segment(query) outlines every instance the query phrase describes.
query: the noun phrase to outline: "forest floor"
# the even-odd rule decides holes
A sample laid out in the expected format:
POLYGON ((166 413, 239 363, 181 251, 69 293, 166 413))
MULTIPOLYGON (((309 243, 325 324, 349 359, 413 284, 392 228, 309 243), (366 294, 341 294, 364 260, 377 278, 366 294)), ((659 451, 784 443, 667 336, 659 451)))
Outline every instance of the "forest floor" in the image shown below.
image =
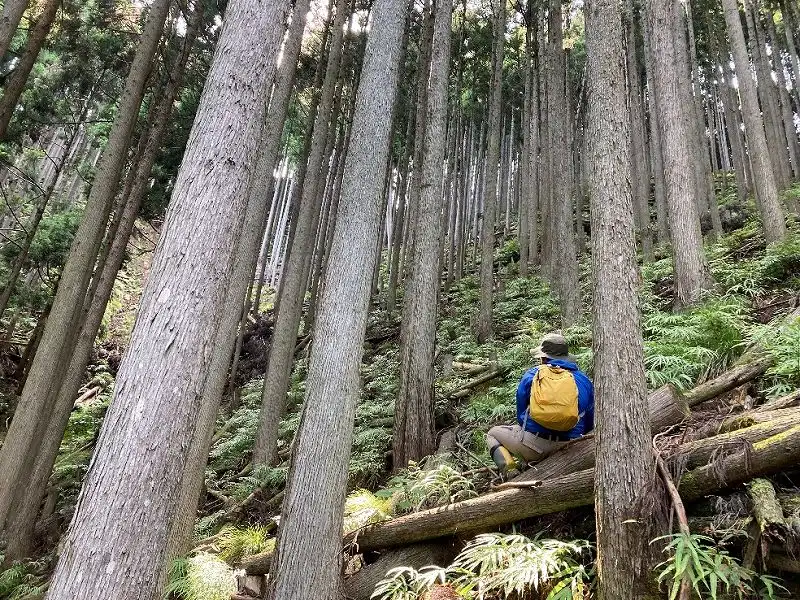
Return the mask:
MULTIPOLYGON (((475 277, 466 277, 443 292, 438 330, 436 367, 437 427, 443 454, 391 476, 391 443, 394 399, 398 390, 399 360, 399 324, 397 317, 376 308, 370 321, 362 369, 363 392, 357 413, 350 472, 350 494, 345 512, 346 532, 399 515, 454 502, 486 493, 496 475, 485 445, 484 434, 493 424, 514 422, 517 380, 531 365, 529 350, 558 322, 559 308, 545 281, 537 277, 519 278, 514 261, 515 241, 507 241, 496 253, 498 275, 494 309, 495 339, 478 345, 472 329, 479 292, 475 277)), ((800 304, 800 236, 795 232, 787 242, 767 250, 755 223, 748 223, 708 247, 708 260, 716 285, 696 308, 677 313, 672 312, 672 259, 664 256, 642 268, 642 299, 647 375, 650 390, 669 383, 685 391, 727 370, 751 343, 759 342, 778 358, 765 375, 702 407, 709 418, 759 404, 800 388, 800 323, 781 329, 782 317, 800 304)), ((246 554, 269 552, 288 468, 289 445, 299 423, 308 351, 300 353, 294 370, 287 417, 280 426, 280 465, 249 472, 247 466, 260 408, 261 379, 256 378, 243 386, 239 405, 221 417, 207 473, 208 494, 196 532, 202 551, 216 553, 232 565, 247 564, 246 554), (235 515, 238 527, 219 528, 235 515)), ((691 510, 713 516, 695 533, 709 536, 715 546, 740 553, 751 508, 744 491, 736 490, 731 494, 712 497, 691 510)), ((592 509, 575 509, 514 524, 502 530, 561 540, 593 540, 594 516, 592 509)), ((590 313, 580 323, 564 331, 582 368, 592 373, 590 313)), ((792 472, 774 478, 780 494, 798 494, 792 472)), ((583 264, 584 298, 590 307, 587 265, 583 264)), ((259 360, 265 342, 250 340, 259 360)), ((259 321, 253 331, 269 332, 268 325, 259 321)))
MULTIPOLYGON (((479 345, 472 330, 478 302, 478 284, 473 275, 456 282, 442 293, 437 338, 436 373, 436 418, 441 454, 392 476, 391 453, 393 406, 399 383, 399 316, 385 311, 380 293, 370 320, 362 368, 363 392, 357 411, 349 472, 351 493, 346 504, 345 533, 389 518, 485 494, 496 476, 483 436, 492 425, 514 421, 516 383, 531 365, 530 350, 559 321, 559 308, 545 281, 538 277, 520 277, 516 271, 516 240, 507 240, 496 251, 495 338, 479 345)), ((642 268, 641 303, 648 385, 651 391, 669 383, 684 391, 727 370, 751 343, 758 343, 775 357, 774 364, 762 376, 703 408, 713 415, 725 414, 774 399, 800 388, 800 321, 782 328, 783 316, 800 304, 800 235, 797 228, 786 242, 766 249, 757 224, 749 221, 706 248, 715 285, 699 305, 683 312, 672 312, 672 260, 664 253, 642 268)), ((226 600, 237 592, 232 569, 272 549, 283 488, 286 482, 290 444, 299 424, 309 352, 308 344, 298 352, 288 402, 288 412, 280 427, 279 466, 248 468, 259 415, 265 350, 268 346, 272 317, 269 311, 249 324, 244 340, 236 393, 226 399, 212 446, 193 555, 173 568, 171 590, 179 597, 206 600, 226 600)), ((113 387, 113 377, 129 328, 147 262, 128 267, 129 279, 123 277, 93 369, 95 376, 82 390, 98 392, 76 404, 51 483, 57 498, 42 539, 51 549, 69 521, 113 387)), ((741 551, 751 509, 746 493, 738 489, 711 498, 692 508, 694 518, 708 517, 698 533, 734 554, 741 551)), ((592 508, 579 508, 520 522, 500 529, 528 535, 527 541, 543 538, 589 545, 595 533, 592 508)), ((0 573, 0 598, 20 598, 43 583, 52 562, 52 552, 38 562, 19 566, 13 574, 0 573)), ((584 371, 592 372, 590 311, 581 321, 563 332, 584 371)), ((780 495, 800 494, 791 470, 772 479, 780 495)), ((581 263, 585 307, 591 307, 588 262, 581 263)), ((589 557, 574 563, 590 569, 592 551, 577 550, 589 557)), ((238 593, 255 592, 240 581, 238 593)), ((356 571, 360 558, 350 560, 349 571, 356 571)), ((800 502, 794 512, 786 517, 800 517, 800 502)), ((413 586, 413 576, 404 585, 413 586)))

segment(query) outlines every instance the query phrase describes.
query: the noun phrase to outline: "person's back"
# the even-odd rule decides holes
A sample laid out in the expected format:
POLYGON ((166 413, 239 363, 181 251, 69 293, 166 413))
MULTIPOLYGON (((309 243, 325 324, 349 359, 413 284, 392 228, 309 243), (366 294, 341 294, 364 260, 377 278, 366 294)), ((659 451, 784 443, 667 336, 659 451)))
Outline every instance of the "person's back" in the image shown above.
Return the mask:
POLYGON ((592 431, 594 427, 594 392, 592 382, 578 367, 575 359, 569 354, 566 340, 560 334, 549 334, 544 337, 540 346, 532 351, 532 355, 543 363, 525 372, 516 392, 517 416, 517 425, 492 427, 487 435, 487 445, 493 459, 504 472, 518 467, 512 453, 521 456, 526 462, 533 463, 538 462, 568 442, 592 431))

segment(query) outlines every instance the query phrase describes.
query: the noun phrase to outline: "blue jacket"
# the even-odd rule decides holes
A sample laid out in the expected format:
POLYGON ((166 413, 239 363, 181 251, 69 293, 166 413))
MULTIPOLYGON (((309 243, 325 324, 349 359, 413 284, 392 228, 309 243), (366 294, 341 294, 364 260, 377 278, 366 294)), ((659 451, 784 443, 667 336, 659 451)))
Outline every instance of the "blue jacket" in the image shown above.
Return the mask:
POLYGON ((517 411, 517 422, 529 432, 563 436, 566 439, 575 439, 592 431, 594 427, 594 391, 592 381, 573 363, 560 360, 550 360, 549 364, 571 371, 575 379, 578 390, 578 397, 580 419, 574 428, 567 432, 557 432, 544 427, 535 422, 529 414, 529 405, 532 382, 539 368, 535 367, 526 372, 519 384, 516 395, 517 411))

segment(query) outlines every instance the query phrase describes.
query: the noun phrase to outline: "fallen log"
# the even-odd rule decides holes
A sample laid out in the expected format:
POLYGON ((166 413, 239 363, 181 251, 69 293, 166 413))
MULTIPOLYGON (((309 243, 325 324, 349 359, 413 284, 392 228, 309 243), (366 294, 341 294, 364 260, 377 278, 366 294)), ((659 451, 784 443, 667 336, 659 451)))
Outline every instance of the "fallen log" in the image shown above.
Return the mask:
POLYGON ((756 476, 763 476, 773 474, 783 469, 795 466, 800 458, 800 426, 797 425, 783 432, 755 443, 751 449, 730 455, 712 464, 701 467, 685 474, 681 479, 680 492, 685 501, 693 501, 720 489, 742 483, 756 476))
POLYGON ((760 423, 704 439, 687 442, 681 445, 675 454, 676 460, 687 468, 692 469, 711 462, 716 455, 739 451, 751 445, 786 431, 791 428, 798 422, 798 417, 795 413, 764 423, 760 423))
POLYGON ((771 552, 767 559, 767 565, 770 571, 781 571, 787 573, 800 574, 800 560, 791 557, 781 553, 771 552))
POLYGON ((758 353, 754 351, 752 360, 735 367, 713 379, 703 383, 685 393, 686 400, 691 407, 715 398, 744 384, 764 374, 774 362, 772 357, 762 353, 758 353))
POLYGON ((713 435, 731 432, 758 424, 765 423, 782 419, 786 417, 794 417, 800 421, 800 407, 789 407, 779 409, 764 411, 751 410, 734 416, 728 417, 721 422, 715 431, 709 435, 713 435))
MULTIPOLYGON (((524 489, 510 489, 430 510, 403 516, 366 528, 349 537, 350 541, 358 544, 360 551, 402 546, 449 535, 468 533, 472 534, 524 519, 549 514, 592 504, 593 498, 594 469, 589 469, 524 489)), ((680 482, 679 489, 684 502, 692 501, 730 486, 795 465, 800 458, 800 425, 753 445, 752 449, 727 456, 714 463, 684 474, 680 482)))
MULTIPOLYGON (((544 480, 559 477, 593 467, 595 460, 595 441, 593 435, 589 435, 569 443, 517 477, 513 481, 521 481, 544 480)), ((648 398, 651 420, 651 429, 657 431, 682 421, 689 413, 688 405, 680 392, 671 385, 666 385, 651 393, 648 398)))
POLYGON ((508 372, 508 368, 504 367, 498 367, 460 386, 454 390, 448 393, 446 397, 451 400, 463 398, 469 395, 473 389, 496 378, 504 375, 508 372))
POLYGON ((767 412, 800 406, 800 388, 791 393, 778 399, 770 401, 752 410, 757 413, 767 412))
POLYGON ((262 553, 250 556, 243 560, 240 566, 248 575, 263 575, 268 573, 274 551, 270 550, 262 553))
POLYGON ((754 520, 758 527, 760 535, 771 542, 784 543, 788 536, 788 530, 784 517, 783 510, 778 500, 774 487, 769 480, 762 478, 756 478, 747 485, 748 492, 752 500, 754 520))
POLYGON ((484 372, 490 369, 493 365, 489 364, 480 364, 454 361, 452 364, 453 369, 462 372, 466 375, 476 375, 484 372))
POLYGON ((384 578, 389 570, 403 566, 418 569, 428 565, 448 566, 458 553, 457 547, 450 540, 439 540, 441 541, 416 544, 402 548, 385 551, 375 558, 373 562, 363 567, 355 573, 344 580, 344 595, 352 600, 368 600, 375 589, 376 585, 384 578))
MULTIPOLYGON (((711 399, 734 389, 764 373, 772 363, 772 358, 762 356, 747 364, 737 367, 682 394, 668 384, 649 394, 648 401, 651 418, 651 428, 654 433, 678 423, 689 415, 689 407, 711 399)), ((594 440, 592 436, 587 436, 565 446, 513 480, 516 481, 527 481, 559 477, 594 466, 594 440)))

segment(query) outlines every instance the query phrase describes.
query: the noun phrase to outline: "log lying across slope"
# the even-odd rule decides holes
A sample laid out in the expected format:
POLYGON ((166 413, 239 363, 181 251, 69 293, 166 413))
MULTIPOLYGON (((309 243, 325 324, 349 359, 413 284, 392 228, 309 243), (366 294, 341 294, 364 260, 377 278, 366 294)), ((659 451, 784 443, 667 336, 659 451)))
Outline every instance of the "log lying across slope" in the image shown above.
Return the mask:
MULTIPOLYGON (((571 475, 542 482, 539 486, 526 489, 509 489, 439 508, 400 517, 362 530, 354 540, 361 551, 401 546, 449 535, 477 532, 524 519, 548 514, 591 504, 593 500, 594 469, 588 469, 571 475)), ((685 474, 680 481, 680 494, 685 501, 692 501, 731 485, 738 484, 758 476, 770 474, 796 465, 800 459, 800 426, 794 425, 782 432, 685 474)))
MULTIPOLYGON (((772 363, 772 359, 764 356, 758 356, 746 364, 738 366, 705 383, 683 394, 670 385, 664 386, 648 395, 652 431, 655 433, 680 422, 689 415, 690 407, 712 399, 722 394, 730 391, 762 375, 772 363)), ((520 475, 515 481, 544 480, 568 475, 594 466, 594 436, 590 435, 571 443, 520 475)))

